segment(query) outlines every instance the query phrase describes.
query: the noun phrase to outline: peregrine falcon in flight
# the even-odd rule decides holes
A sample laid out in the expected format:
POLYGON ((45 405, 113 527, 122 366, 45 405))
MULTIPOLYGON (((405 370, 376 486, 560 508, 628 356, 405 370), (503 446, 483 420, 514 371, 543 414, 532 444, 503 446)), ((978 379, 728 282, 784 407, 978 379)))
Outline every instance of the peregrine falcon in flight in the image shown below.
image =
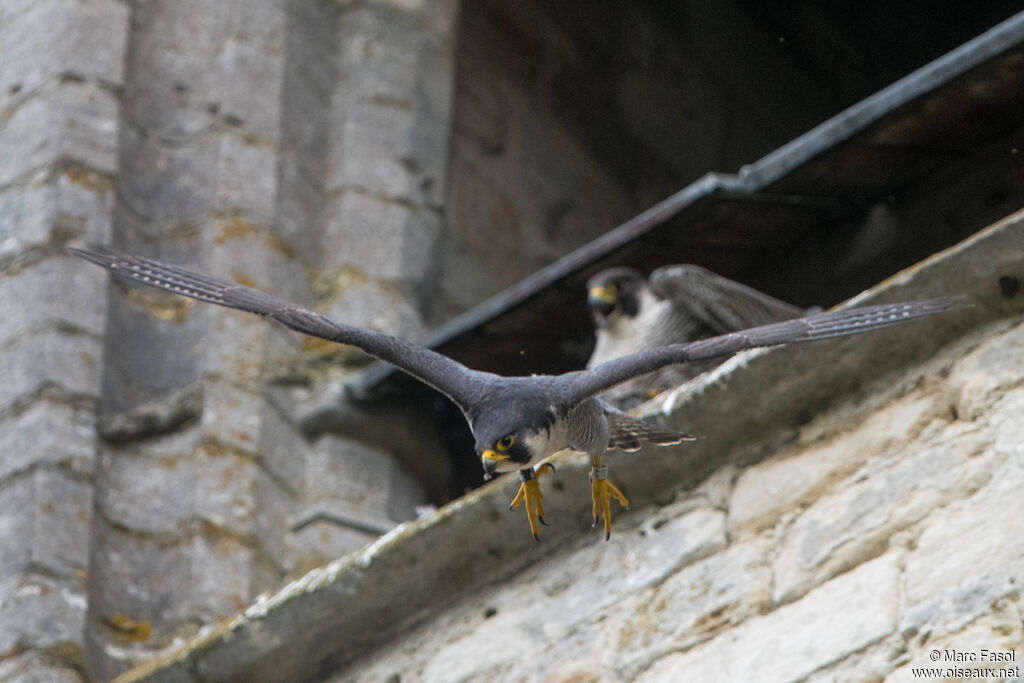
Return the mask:
POLYGON ((437 352, 389 335, 336 322, 305 308, 247 286, 227 282, 145 258, 121 254, 102 247, 71 252, 126 278, 199 300, 265 316, 301 333, 356 347, 391 364, 449 397, 462 411, 475 438, 475 449, 488 478, 497 472, 517 471, 522 484, 509 509, 524 502, 532 534, 539 540, 538 521, 545 524, 538 478, 550 467, 545 460, 566 448, 590 455, 594 526, 603 515, 606 541, 611 532, 611 498, 628 507, 628 501, 608 479, 608 469, 601 458, 608 449, 636 450, 646 443, 670 445, 692 438, 685 434, 659 428, 629 416, 597 397, 622 382, 669 365, 729 356, 745 349, 834 337, 880 329, 964 306, 957 299, 938 299, 881 305, 818 314, 688 343, 657 348, 618 358, 593 368, 556 375, 509 377, 473 370, 437 352))
MULTIPOLYGON (((622 267, 605 269, 587 281, 588 303, 596 328, 596 343, 586 368, 592 368, 611 360, 643 350, 687 342, 803 316, 809 312, 695 265, 670 265, 656 269, 646 281, 636 269, 622 267)), ((621 409, 629 409, 672 387, 683 383, 722 362, 724 358, 713 361, 667 366, 652 374, 632 379, 602 394, 602 398, 621 409)))

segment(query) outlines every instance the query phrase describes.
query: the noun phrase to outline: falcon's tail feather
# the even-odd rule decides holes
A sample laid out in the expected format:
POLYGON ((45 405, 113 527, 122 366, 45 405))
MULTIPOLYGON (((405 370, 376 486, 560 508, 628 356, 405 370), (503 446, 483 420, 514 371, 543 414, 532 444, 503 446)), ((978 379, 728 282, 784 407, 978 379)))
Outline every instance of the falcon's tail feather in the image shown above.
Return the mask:
POLYGON ((638 450, 646 443, 663 446, 674 445, 697 438, 692 435, 676 431, 660 428, 645 421, 621 413, 607 413, 610 432, 608 449, 619 449, 629 452, 638 450))

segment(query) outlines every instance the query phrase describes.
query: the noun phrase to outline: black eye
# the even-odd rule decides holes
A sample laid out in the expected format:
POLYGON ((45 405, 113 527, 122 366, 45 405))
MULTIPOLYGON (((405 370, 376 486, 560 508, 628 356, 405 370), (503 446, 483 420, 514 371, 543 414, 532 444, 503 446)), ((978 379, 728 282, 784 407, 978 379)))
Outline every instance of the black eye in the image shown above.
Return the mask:
POLYGON ((497 450, 502 451, 507 451, 513 445, 514 441, 514 435, 510 434, 500 439, 496 444, 497 450))

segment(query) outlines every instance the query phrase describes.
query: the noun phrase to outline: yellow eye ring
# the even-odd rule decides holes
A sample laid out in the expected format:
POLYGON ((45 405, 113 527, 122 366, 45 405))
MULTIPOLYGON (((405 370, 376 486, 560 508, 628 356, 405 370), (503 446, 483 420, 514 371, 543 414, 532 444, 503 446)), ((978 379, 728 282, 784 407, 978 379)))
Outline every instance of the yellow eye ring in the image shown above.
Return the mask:
POLYGON ((501 451, 506 451, 510 449, 514 443, 515 439, 514 435, 510 434, 503 437, 495 443, 496 450, 501 451))

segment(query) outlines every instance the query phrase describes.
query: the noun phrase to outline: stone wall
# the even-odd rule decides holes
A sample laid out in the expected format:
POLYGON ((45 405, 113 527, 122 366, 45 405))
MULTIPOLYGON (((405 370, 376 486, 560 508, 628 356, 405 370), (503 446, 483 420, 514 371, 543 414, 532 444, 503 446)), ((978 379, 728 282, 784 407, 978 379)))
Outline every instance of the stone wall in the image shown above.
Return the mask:
POLYGON ((0 548, 0 680, 28 680, 28 671, 46 681, 78 681, 83 666, 82 637, 86 622, 95 469, 95 426, 103 352, 105 284, 79 268, 62 248, 71 241, 105 241, 110 237, 117 166, 119 96, 124 83, 123 56, 128 30, 128 7, 116 0, 100 0, 91 3, 9 2, 0 11, 0 113, 0 341, 0 548))
POLYGON ((412 336, 424 331, 425 295, 435 277, 447 176, 456 2, 346 3, 263 0, 256 2, 43 2, 7 3, 0 15, 5 58, 0 65, 0 294, 2 391, 0 421, 0 680, 32 676, 106 679, 247 605, 255 595, 378 536, 445 491, 447 460, 424 444, 421 462, 409 468, 394 453, 395 436, 374 440, 365 428, 323 436, 301 432, 293 412, 325 376, 337 377, 367 362, 362 355, 307 343, 266 323, 121 284, 64 252, 64 245, 98 243, 175 262, 279 293, 355 324, 412 336))

